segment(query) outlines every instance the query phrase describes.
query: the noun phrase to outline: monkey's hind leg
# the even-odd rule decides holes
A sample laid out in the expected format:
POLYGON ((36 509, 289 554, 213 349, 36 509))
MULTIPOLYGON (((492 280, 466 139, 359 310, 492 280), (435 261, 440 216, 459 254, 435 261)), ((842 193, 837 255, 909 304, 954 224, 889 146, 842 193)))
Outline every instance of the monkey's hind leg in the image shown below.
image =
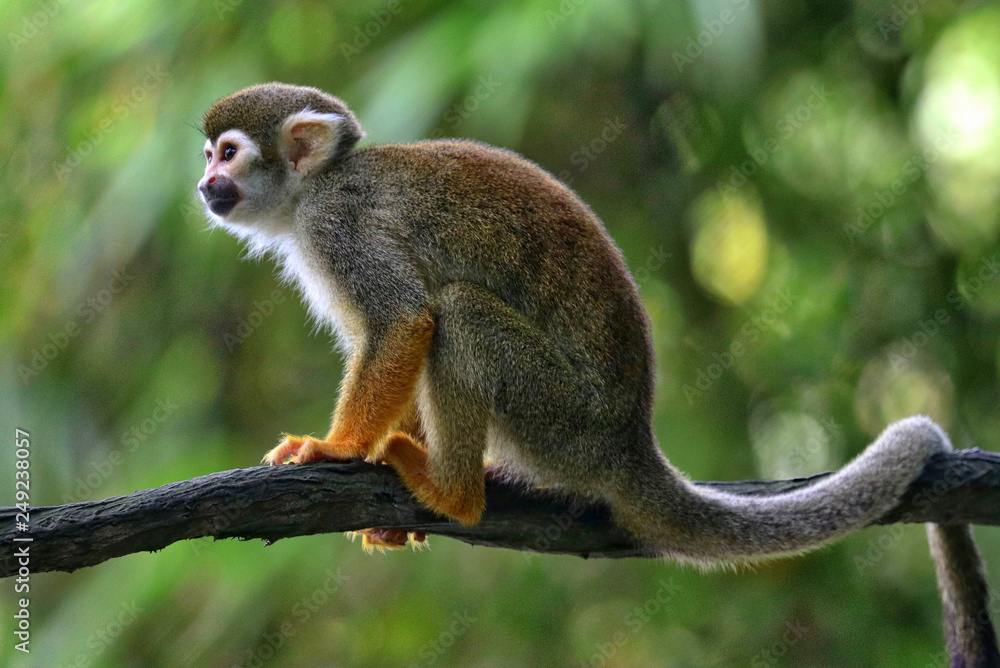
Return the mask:
POLYGON ((469 290, 453 284, 442 291, 436 298, 437 314, 433 337, 422 376, 417 385, 417 404, 425 449, 407 434, 393 433, 387 441, 383 459, 397 470, 406 485, 424 505, 465 525, 476 524, 485 508, 485 475, 483 462, 492 414, 481 366, 484 353, 483 337, 492 335, 482 327, 490 325, 469 314, 469 290))
MULTIPOLYGON (((428 451, 405 434, 397 432, 392 434, 386 443, 383 460, 395 469, 407 487, 421 503, 435 511, 467 525, 476 524, 485 506, 484 477, 481 453, 477 472, 471 465, 466 470, 464 476, 444 475, 432 470, 431 458, 428 451)), ((380 529, 376 528, 353 532, 363 537, 362 547, 369 553, 374 549, 398 549, 406 546, 408 539, 412 539, 415 546, 426 541, 426 535, 422 532, 407 532, 397 529, 380 529)))
MULTIPOLYGON (((458 282, 448 285, 435 296, 436 318, 432 340, 416 391, 421 433, 413 436, 394 432, 388 439, 381 458, 396 469, 407 486, 423 505, 467 525, 477 523, 485 507, 485 468, 483 461, 491 429, 501 418, 512 424, 527 422, 534 428, 523 435, 527 443, 533 436, 547 453, 551 439, 542 436, 555 436, 557 442, 570 442, 578 424, 567 430, 565 416, 581 414, 577 393, 570 391, 577 383, 571 368, 552 344, 517 312, 487 290, 470 283, 458 282)), ((506 460, 492 464, 490 474, 503 480, 521 480, 520 466, 506 460)), ((544 452, 533 452, 529 446, 501 454, 544 457, 544 452)), ((561 476, 570 481, 574 475, 561 476)))
POLYGON ((481 458, 476 471, 469 465, 460 477, 453 474, 457 467, 451 467, 451 476, 435 470, 431 454, 404 434, 393 434, 389 440, 384 457, 386 462, 395 468, 408 488, 424 505, 465 525, 474 525, 479 519, 485 506, 484 477, 481 458))

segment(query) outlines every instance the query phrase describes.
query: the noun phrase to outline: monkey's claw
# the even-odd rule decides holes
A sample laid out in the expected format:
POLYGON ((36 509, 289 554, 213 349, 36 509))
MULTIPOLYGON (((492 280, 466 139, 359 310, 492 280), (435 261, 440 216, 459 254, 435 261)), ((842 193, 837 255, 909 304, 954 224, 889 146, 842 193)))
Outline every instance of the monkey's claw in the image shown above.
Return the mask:
POLYGON ((383 553, 387 550, 395 550, 404 548, 408 542, 416 549, 421 549, 428 546, 425 532, 408 532, 397 529, 374 529, 365 529, 354 532, 347 532, 352 541, 359 534, 362 538, 362 547, 368 554, 372 554, 376 549, 383 553))
POLYGON ((302 464, 313 461, 326 460, 347 460, 357 458, 357 454, 347 451, 333 443, 316 439, 312 437, 300 437, 286 434, 282 442, 263 457, 262 462, 271 465, 281 464, 290 458, 293 463, 302 464))

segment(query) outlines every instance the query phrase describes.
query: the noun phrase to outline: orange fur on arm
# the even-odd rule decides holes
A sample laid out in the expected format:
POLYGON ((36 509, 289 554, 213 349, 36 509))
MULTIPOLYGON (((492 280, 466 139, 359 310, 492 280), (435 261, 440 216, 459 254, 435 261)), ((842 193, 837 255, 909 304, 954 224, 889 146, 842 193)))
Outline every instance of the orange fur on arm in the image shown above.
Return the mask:
POLYGON ((382 443, 390 430, 407 414, 412 404, 415 388, 429 349, 435 323, 429 314, 422 315, 396 323, 375 351, 364 351, 352 363, 345 377, 327 441, 364 454, 363 456, 378 458, 375 448, 382 443))

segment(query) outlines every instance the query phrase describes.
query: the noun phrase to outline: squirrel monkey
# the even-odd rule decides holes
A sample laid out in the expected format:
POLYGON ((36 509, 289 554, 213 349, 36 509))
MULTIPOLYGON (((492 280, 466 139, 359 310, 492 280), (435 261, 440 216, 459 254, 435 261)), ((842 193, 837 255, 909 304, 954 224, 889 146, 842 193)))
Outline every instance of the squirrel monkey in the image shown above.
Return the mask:
MULTIPOLYGON (((571 190, 547 172, 513 152, 470 141, 446 140, 354 148, 365 133, 344 102, 315 88, 269 83, 241 90, 217 101, 204 116, 206 170, 198 188, 214 223, 247 242, 251 253, 273 253, 285 277, 298 284, 313 316, 333 330, 348 362, 329 433, 323 438, 288 436, 264 458, 270 463, 360 458, 391 464, 418 500, 435 511, 470 526, 484 513, 484 476, 501 475, 609 502, 616 519, 652 552, 691 563, 740 563, 809 550, 863 527, 892 508, 934 453, 951 449, 947 435, 927 417, 908 418, 891 425, 871 446, 838 473, 806 489, 765 497, 739 496, 693 486, 663 455, 652 432, 653 358, 647 316, 621 254, 594 213, 571 190)), ((944 602, 949 647, 959 666, 1000 666, 980 560, 969 526, 928 526, 944 602)), ((373 529, 363 533, 367 546, 403 546, 405 532, 373 529)))

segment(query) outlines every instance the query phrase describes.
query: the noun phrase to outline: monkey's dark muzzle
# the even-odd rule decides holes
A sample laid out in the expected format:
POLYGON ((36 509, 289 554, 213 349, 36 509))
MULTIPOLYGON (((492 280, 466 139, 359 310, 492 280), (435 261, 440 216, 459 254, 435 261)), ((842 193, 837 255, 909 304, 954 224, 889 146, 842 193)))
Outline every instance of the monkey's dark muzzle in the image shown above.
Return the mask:
POLYGON ((219 176, 210 179, 199 186, 199 190, 206 204, 213 214, 220 216, 225 216, 229 214, 240 200, 241 196, 234 182, 226 177, 219 176))

